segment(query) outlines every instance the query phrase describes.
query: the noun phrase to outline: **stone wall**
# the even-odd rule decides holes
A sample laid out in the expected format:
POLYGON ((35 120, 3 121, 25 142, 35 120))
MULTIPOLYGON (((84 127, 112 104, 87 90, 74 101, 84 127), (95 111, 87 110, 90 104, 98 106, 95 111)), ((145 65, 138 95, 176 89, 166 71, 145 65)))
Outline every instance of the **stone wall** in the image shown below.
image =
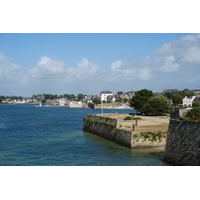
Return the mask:
POLYGON ((192 108, 181 109, 177 108, 179 109, 175 109, 175 111, 170 114, 170 119, 178 119, 191 109, 192 108))
POLYGON ((166 142, 166 133, 158 132, 140 132, 128 131, 121 129, 119 129, 119 121, 120 120, 107 117, 87 114, 84 118, 84 121, 83 130, 99 136, 120 145, 130 148, 144 148, 161 147, 165 146, 166 142))
POLYGON ((131 148, 148 148, 161 147, 165 147, 166 143, 167 132, 165 131, 151 131, 149 132, 134 132, 134 134, 132 136, 131 148))
POLYGON ((114 142, 118 144, 126 147, 131 148, 131 140, 132 132, 120 129, 118 129, 118 120, 107 117, 91 115, 86 115, 84 118, 83 132, 84 131, 89 132, 93 134, 97 135, 110 141, 114 142))
POLYGON ((114 102, 112 103, 106 103, 100 104, 88 103, 88 107, 94 109, 102 109, 103 106, 103 109, 115 109, 119 108, 128 109, 132 109, 131 107, 127 106, 127 105, 126 103, 114 102))
POLYGON ((169 127, 169 134, 167 138, 165 151, 164 156, 164 161, 170 163, 172 163, 178 165, 200 165, 200 122, 191 122, 181 119, 179 120, 170 120, 169 127))

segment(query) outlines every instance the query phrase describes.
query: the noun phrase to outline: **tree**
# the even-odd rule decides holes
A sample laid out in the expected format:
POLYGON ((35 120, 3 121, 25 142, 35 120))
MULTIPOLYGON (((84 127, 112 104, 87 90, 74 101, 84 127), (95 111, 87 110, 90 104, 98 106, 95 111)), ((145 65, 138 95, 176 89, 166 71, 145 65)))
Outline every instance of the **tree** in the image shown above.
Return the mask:
POLYGON ((194 108, 190 110, 186 113, 186 114, 184 118, 187 118, 185 119, 190 120, 200 122, 200 108, 194 108))
POLYGON ((64 98, 69 99, 69 94, 64 94, 64 96, 63 94, 64 98))
POLYGON ((172 100, 175 105, 180 104, 182 104, 183 98, 183 96, 179 94, 176 95, 175 94, 172 100))
POLYGON ((173 106, 171 102, 168 98, 163 96, 164 95, 158 95, 150 97, 146 104, 144 106, 144 111, 145 115, 162 115, 166 113, 170 113, 173 112, 173 106))
POLYGON ((93 98, 93 103, 100 104, 101 103, 101 99, 95 98, 94 100, 93 98))
POLYGON ((192 90, 185 89, 183 90, 178 92, 178 94, 182 96, 184 99, 185 96, 189 97, 194 96, 196 96, 194 91, 192 90))
POLYGON ((122 98, 121 97, 117 97, 115 101, 117 102, 121 102, 122 100, 122 98))
POLYGON ((53 95, 52 99, 58 99, 58 95, 56 94, 54 95, 53 95))
POLYGON ((125 98, 124 97, 123 102, 125 102, 125 103, 129 101, 129 99, 125 98))
POLYGON ((44 97, 44 95, 40 94, 37 95, 37 96, 39 100, 43 99, 44 97))
POLYGON ((82 94, 78 94, 78 99, 84 99, 84 95, 82 94))
POLYGON ((70 94, 68 98, 71 100, 75 99, 75 95, 74 94, 70 94))
POLYGON ((38 98, 38 96, 36 95, 32 95, 31 99, 34 100, 34 99, 37 100, 38 98))
POLYGON ((162 95, 166 97, 171 100, 172 100, 174 95, 172 92, 167 92, 162 95))
POLYGON ((196 101, 195 100, 192 104, 192 107, 200 107, 200 102, 196 101))
POLYGON ((143 89, 141 90, 136 92, 135 95, 136 96, 133 96, 131 100, 130 107, 132 107, 138 111, 141 112, 145 111, 144 110, 144 105, 146 104, 150 97, 152 97, 154 95, 152 91, 151 90, 143 89))

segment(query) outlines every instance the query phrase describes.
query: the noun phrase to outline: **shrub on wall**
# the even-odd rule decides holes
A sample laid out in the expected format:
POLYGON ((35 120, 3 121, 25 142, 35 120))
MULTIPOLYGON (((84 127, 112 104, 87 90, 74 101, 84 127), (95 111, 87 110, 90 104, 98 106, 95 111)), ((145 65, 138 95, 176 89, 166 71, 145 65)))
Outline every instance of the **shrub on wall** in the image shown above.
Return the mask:
POLYGON ((187 120, 192 121, 200 122, 200 108, 194 108, 190 110, 189 110, 186 114, 184 118, 187 120))
POLYGON ((133 118, 131 116, 127 116, 123 119, 126 120, 131 120, 133 118))
POLYGON ((192 107, 200 107, 200 102, 197 101, 192 103, 192 107))

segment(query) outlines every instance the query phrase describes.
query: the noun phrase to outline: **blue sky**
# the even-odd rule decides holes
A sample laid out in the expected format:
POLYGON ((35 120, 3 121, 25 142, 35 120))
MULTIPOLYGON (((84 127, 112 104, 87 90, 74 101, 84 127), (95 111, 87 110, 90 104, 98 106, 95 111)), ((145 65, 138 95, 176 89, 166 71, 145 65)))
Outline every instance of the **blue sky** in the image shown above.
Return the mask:
POLYGON ((98 94, 103 90, 109 90, 113 92, 121 91, 139 90, 144 88, 150 89, 154 92, 161 92, 164 88, 197 89, 200 85, 200 35, 187 33, 95 33, 1 33, 0 38, 0 95, 16 95, 29 96, 42 93, 62 94, 71 93, 76 94, 80 93, 89 94, 98 94))

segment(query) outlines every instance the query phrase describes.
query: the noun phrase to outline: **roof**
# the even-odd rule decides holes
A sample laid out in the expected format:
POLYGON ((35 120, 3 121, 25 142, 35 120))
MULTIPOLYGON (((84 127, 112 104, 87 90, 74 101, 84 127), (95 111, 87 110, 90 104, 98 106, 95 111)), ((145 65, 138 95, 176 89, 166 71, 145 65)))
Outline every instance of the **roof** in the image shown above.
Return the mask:
POLYGON ((102 91, 99 93, 104 94, 112 94, 112 92, 110 91, 102 91))
POLYGON ((200 98, 195 98, 194 101, 196 102, 200 102, 200 98))

